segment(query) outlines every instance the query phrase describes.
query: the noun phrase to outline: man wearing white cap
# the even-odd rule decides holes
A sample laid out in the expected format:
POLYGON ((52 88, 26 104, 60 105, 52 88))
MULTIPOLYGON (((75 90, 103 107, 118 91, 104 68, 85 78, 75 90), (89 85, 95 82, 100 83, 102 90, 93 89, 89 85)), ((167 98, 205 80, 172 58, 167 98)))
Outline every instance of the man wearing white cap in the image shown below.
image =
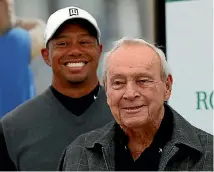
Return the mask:
POLYGON ((42 94, 22 105, 2 118, 1 122, 9 155, 18 170, 29 170, 33 171, 40 170, 47 170, 52 171, 56 170, 61 154, 65 147, 75 139, 78 135, 102 126, 113 119, 106 101, 106 96, 103 87, 99 85, 97 74, 97 69, 102 50, 102 46, 100 43, 100 31, 96 21, 89 13, 82 9, 75 7, 68 7, 58 10, 49 17, 44 35, 46 47, 41 50, 42 55, 46 64, 52 68, 52 85, 42 94))

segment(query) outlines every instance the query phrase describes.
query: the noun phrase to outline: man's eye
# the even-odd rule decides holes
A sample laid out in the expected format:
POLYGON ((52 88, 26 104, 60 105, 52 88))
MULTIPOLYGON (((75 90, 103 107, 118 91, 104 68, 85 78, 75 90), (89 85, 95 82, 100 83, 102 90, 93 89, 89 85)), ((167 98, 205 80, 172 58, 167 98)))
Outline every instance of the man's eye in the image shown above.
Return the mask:
POLYGON ((149 83, 151 81, 147 80, 140 80, 137 82, 142 83, 149 83))
POLYGON ((69 44, 66 42, 60 42, 55 44, 58 46, 67 46, 69 44))
POLYGON ((113 84, 116 85, 120 85, 125 84, 121 81, 114 81, 113 84))
POLYGON ((115 89, 120 89, 124 87, 126 83, 123 81, 113 81, 111 85, 112 88, 115 89))
POLYGON ((91 41, 82 41, 79 43, 83 45, 87 44, 91 44, 91 41))
POLYGON ((151 80, 145 79, 140 80, 136 81, 141 85, 147 87, 149 87, 153 85, 153 81, 151 80))

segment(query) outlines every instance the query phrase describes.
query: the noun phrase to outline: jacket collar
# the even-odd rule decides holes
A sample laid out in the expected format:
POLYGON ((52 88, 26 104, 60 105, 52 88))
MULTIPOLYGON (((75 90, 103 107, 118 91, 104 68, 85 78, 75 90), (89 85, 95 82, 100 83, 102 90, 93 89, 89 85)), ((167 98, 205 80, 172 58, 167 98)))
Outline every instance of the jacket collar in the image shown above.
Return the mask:
POLYGON ((195 150, 200 151, 198 152, 203 152, 203 148, 200 141, 199 136, 198 138, 197 128, 193 126, 185 119, 171 107, 169 105, 165 105, 165 108, 169 108, 168 109, 173 115, 173 127, 172 136, 172 140, 171 140, 174 145, 184 145, 195 150))
POLYGON ((104 147, 105 147, 113 140, 115 133, 115 125, 116 125, 115 121, 111 121, 113 122, 109 123, 103 127, 95 131, 89 135, 88 136, 85 141, 86 141, 86 148, 91 148, 95 147, 96 144, 98 144, 104 147), (92 141, 91 139, 92 137, 92 141))

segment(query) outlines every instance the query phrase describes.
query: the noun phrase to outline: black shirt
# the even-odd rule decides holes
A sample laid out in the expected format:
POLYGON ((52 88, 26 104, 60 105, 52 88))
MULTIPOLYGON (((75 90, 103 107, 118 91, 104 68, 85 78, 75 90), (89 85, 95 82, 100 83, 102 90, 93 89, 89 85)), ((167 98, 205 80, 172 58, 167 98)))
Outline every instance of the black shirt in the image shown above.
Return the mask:
POLYGON ((94 90, 90 93, 89 94, 84 96, 80 98, 74 98, 66 96, 57 91, 52 85, 51 88, 51 89, 54 95, 58 100, 60 102, 72 113, 78 116, 79 116, 93 103, 96 98, 98 94, 100 85, 98 84, 94 90))
POLYGON ((159 167, 160 159, 162 150, 166 143, 171 139, 172 133, 172 115, 170 111, 165 108, 165 113, 159 129, 154 138, 153 141, 149 147, 144 150, 144 151, 136 161, 134 161, 132 156, 129 150, 127 145, 128 143, 128 138, 124 133, 118 124, 116 127, 116 131, 115 144, 116 145, 115 152, 115 167, 116 171, 157 171, 159 167))

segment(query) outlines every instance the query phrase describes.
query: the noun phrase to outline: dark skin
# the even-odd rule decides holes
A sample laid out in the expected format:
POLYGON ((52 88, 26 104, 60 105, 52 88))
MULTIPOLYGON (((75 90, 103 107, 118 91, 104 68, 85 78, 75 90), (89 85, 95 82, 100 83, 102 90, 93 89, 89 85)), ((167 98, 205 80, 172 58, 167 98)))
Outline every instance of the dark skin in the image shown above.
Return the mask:
POLYGON ((81 25, 77 23, 66 23, 49 42, 47 48, 43 48, 41 51, 43 58, 47 65, 51 67, 53 72, 52 83, 53 87, 61 93, 67 96, 74 98, 79 98, 88 94, 97 86, 98 82, 97 71, 99 60, 102 50, 102 45, 98 43, 96 37, 90 35, 89 31, 81 25))

